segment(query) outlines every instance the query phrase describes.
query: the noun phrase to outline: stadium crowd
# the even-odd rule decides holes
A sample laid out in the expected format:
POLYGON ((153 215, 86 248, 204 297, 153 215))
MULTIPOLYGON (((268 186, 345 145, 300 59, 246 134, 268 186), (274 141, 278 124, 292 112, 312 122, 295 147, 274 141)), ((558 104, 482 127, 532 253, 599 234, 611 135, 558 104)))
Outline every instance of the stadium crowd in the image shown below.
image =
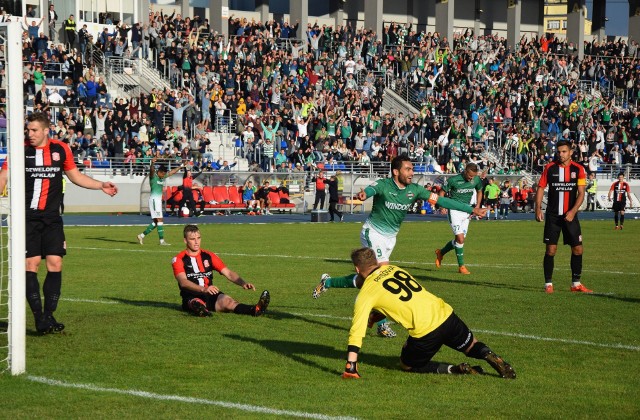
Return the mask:
POLYGON ((69 143, 77 159, 135 163, 135 173, 143 174, 152 157, 193 161, 197 167, 213 168, 225 166, 210 151, 209 131, 236 131, 238 155, 247 158, 253 171, 313 171, 321 164, 350 161, 367 167, 373 162, 387 162, 403 152, 430 171, 456 173, 470 161, 491 173, 518 173, 522 168, 539 172, 553 157, 557 141, 566 137, 575 144, 576 157, 592 173, 602 164, 638 164, 640 125, 636 101, 640 92, 638 43, 621 40, 584 43, 585 59, 578 61, 576 46, 552 37, 523 37, 514 52, 506 47, 506 39, 495 35, 478 36, 470 30, 455 34, 451 44, 437 33, 417 33, 410 25, 388 24, 381 34, 349 25, 335 28, 311 23, 306 29, 290 22, 258 22, 232 16, 229 20, 230 36, 228 40, 213 31, 206 19, 151 12, 149 25, 119 23, 93 35, 83 26, 69 43, 52 43, 35 17, 24 17, 23 47, 25 102, 29 109, 52 112, 51 136, 69 143), (97 48, 107 57, 148 58, 173 86, 130 98, 112 98, 95 60, 86 52, 97 48), (381 107, 385 88, 410 93, 419 113, 383 112, 381 107), (484 151, 492 150, 499 163, 490 163, 484 151))

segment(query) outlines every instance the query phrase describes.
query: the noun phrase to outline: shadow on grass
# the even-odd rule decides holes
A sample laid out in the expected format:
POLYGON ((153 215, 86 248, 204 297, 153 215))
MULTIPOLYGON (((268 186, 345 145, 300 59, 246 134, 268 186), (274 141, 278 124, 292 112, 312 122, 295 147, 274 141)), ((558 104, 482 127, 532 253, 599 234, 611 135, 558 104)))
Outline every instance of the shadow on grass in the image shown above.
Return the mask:
POLYGON ((103 297, 106 299, 118 302, 124 304, 133 306, 150 307, 173 309, 177 311, 184 312, 180 304, 177 304, 165 302, 152 301, 144 300, 135 300, 127 299, 116 297, 103 297))
POLYGON ((343 331, 348 331, 348 328, 341 327, 336 325, 320 321, 314 319, 308 318, 302 315, 288 313, 286 312, 275 311, 269 310, 266 315, 271 319, 278 320, 289 320, 294 319, 303 321, 309 323, 313 325, 320 326, 336 330, 343 331))
POLYGON ((92 240, 115 243, 130 244, 138 244, 137 240, 132 241, 130 240, 123 240, 106 237, 102 236, 103 237, 86 237, 83 239, 92 240))
POLYGON ((640 298, 628 297, 623 297, 614 295, 594 293, 589 296, 600 298, 603 298, 615 300, 623 302, 634 303, 640 303, 640 298))
POLYGON ((507 289, 521 291, 543 291, 541 287, 526 286, 522 286, 500 283, 481 281, 471 279, 467 280, 460 280, 439 278, 426 275, 417 275, 413 274, 414 278, 419 281, 426 283, 425 286, 428 291, 428 282, 434 282, 454 284, 477 287, 485 287, 501 289, 507 289))
MULTIPOLYGON (((338 349, 322 344, 281 340, 262 340, 251 337, 242 336, 234 334, 226 334, 223 336, 234 340, 256 344, 272 352, 280 354, 289 358, 294 361, 326 373, 334 375, 342 373, 339 369, 346 356, 346 349, 342 348, 338 349), (312 360, 309 360, 308 356, 318 356, 336 361, 336 369, 330 369, 312 360)), ((399 369, 399 356, 383 356, 363 353, 361 357, 361 361, 366 364, 382 368, 395 370, 399 369)))

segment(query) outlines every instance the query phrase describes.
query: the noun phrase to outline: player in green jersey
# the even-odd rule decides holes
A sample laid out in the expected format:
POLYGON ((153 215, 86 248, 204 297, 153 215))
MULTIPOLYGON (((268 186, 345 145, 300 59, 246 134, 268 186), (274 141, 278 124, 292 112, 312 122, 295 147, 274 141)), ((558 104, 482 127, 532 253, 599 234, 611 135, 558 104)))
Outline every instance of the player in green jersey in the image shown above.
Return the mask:
MULTIPOLYGON (((476 208, 464 203, 444 197, 432 192, 417 184, 411 182, 414 174, 413 164, 406 155, 400 155, 393 159, 391 163, 392 178, 380 179, 359 193, 357 198, 363 201, 373 196, 373 208, 362 228, 360 236, 362 246, 372 248, 376 255, 377 261, 382 265, 387 265, 396 242, 396 237, 402 223, 406 216, 407 212, 416 201, 421 199, 444 208, 453 209, 484 217, 486 209, 476 208)), ((357 275, 353 274, 340 277, 331 277, 326 273, 321 276, 320 282, 315 288, 312 295, 315 299, 328 288, 354 288, 357 275)), ((396 334, 391 331, 385 319, 378 319, 378 334, 387 337, 392 337, 396 334)))
MULTIPOLYGON (((482 201, 482 181, 478 175, 478 166, 474 163, 468 163, 462 173, 447 179, 445 184, 440 192, 441 196, 447 195, 452 199, 461 203, 468 204, 475 204, 475 208, 479 208, 482 201)), ((463 248, 464 242, 468 229, 470 219, 468 214, 457 210, 450 210, 448 213, 448 219, 454 234, 454 239, 435 251, 436 257, 435 263, 437 268, 440 268, 442 260, 445 254, 454 249, 456 254, 459 268, 459 273, 467 275, 470 273, 464 264, 464 257, 463 248)))
POLYGON ((163 212, 163 207, 162 198, 165 179, 173 175, 183 168, 185 164, 182 164, 178 167, 173 169, 167 173, 166 168, 161 165, 156 171, 155 164, 157 159, 155 156, 151 161, 149 179, 151 191, 149 201, 149 205, 152 221, 147 227, 143 233, 137 235, 137 239, 142 246, 144 243, 144 237, 157 227, 159 237, 160 241, 160 245, 166 246, 170 245, 164 241, 163 212))

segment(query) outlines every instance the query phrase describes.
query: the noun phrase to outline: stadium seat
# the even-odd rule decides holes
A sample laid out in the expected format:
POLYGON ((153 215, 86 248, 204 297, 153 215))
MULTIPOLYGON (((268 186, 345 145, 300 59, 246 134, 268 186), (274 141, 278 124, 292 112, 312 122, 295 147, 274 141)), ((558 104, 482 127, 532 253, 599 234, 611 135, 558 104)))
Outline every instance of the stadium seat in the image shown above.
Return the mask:
POLYGON ((213 190, 213 186, 204 186, 202 189, 203 198, 206 203, 205 207, 211 208, 215 206, 209 203, 214 200, 213 190))
POLYGON ((242 206, 243 202, 242 197, 240 190, 240 187, 234 186, 233 185, 228 187, 228 191, 229 197, 230 202, 236 206, 234 207, 244 207, 242 206))
POLYGON ((427 169, 425 165, 418 165, 414 166, 414 172, 418 173, 422 173, 426 172, 427 169))
POLYGON ((215 207, 224 208, 230 208, 235 206, 230 203, 228 188, 225 186, 213 186, 213 198, 218 204, 215 205, 215 207))
POLYGON ((166 202, 176 189, 176 187, 174 186, 167 186, 163 191, 163 195, 162 199, 166 202))

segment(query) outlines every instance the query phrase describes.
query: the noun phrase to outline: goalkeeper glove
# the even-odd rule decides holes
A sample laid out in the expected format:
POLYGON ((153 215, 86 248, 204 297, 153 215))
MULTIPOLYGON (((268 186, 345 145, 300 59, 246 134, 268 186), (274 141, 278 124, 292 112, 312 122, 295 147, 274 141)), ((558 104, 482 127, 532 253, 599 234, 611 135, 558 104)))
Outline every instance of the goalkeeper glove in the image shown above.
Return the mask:
POLYGON ((357 362, 353 362, 347 361, 346 363, 345 370, 342 375, 342 378, 348 379, 351 378, 356 379, 360 379, 361 377, 357 370, 357 362))

